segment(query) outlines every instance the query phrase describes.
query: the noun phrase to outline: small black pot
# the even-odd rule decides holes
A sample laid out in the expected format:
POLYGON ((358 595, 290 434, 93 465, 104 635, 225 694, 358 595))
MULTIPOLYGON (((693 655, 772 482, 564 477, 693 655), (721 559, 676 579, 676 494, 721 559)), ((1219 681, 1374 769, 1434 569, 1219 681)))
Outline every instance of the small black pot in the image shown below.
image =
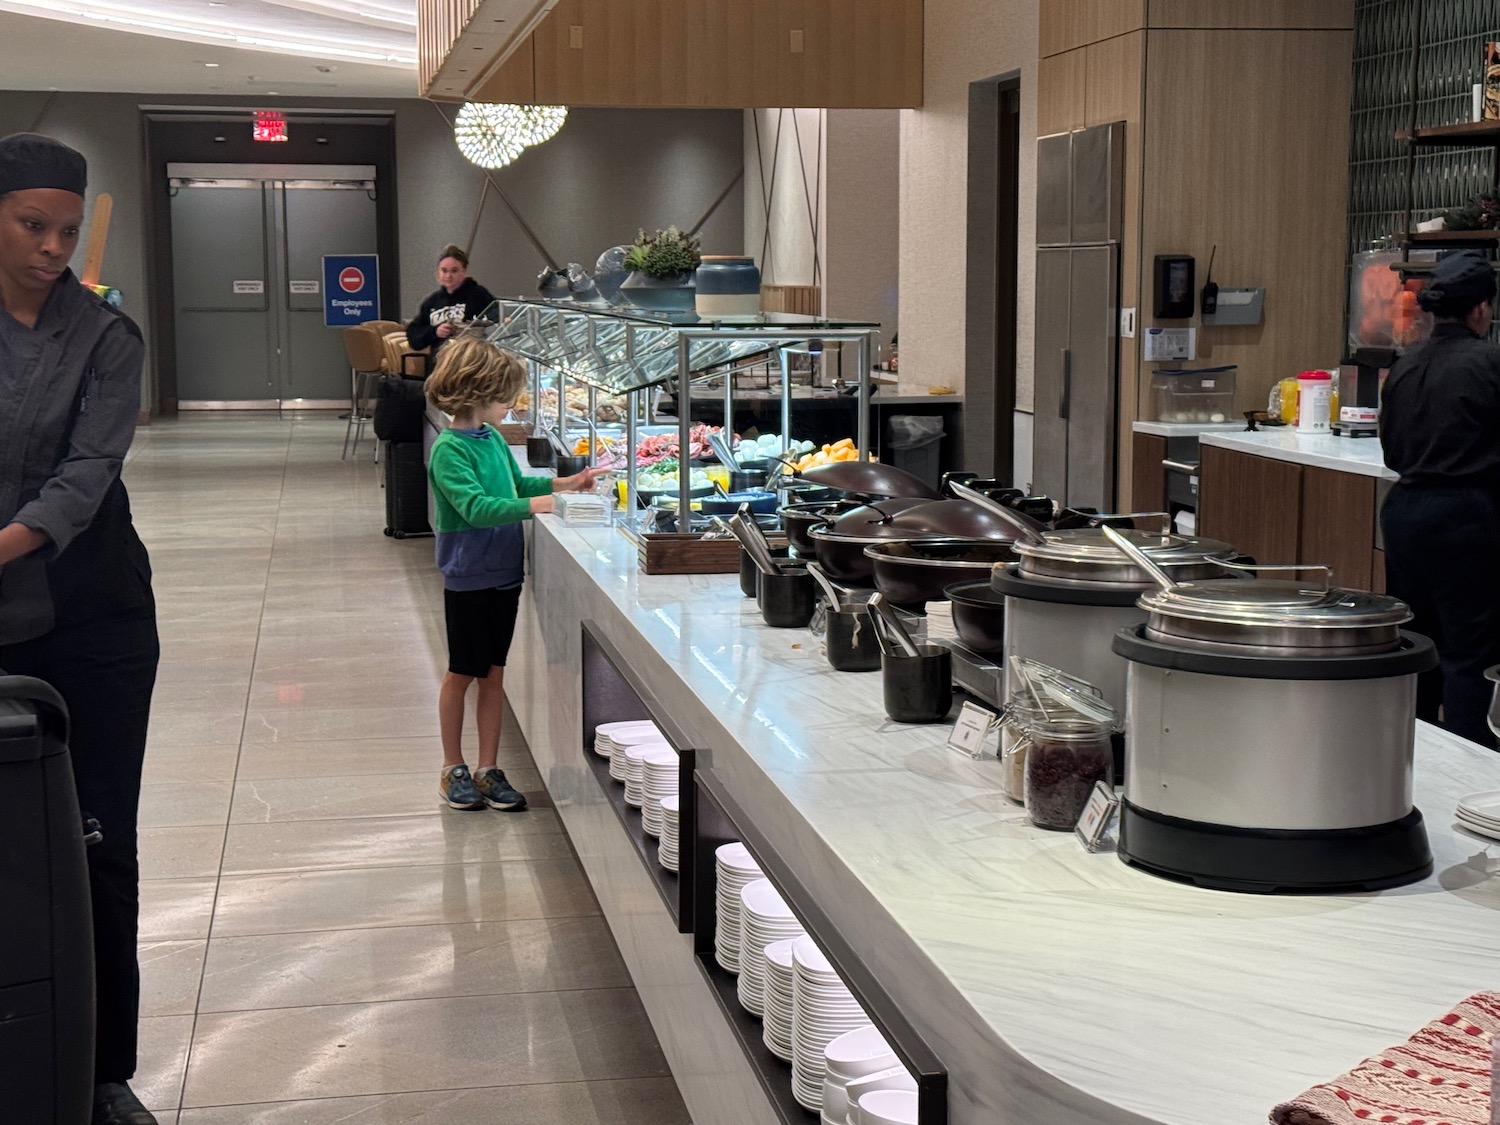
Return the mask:
MULTIPOLYGON (((740 563, 739 578, 741 591, 746 598, 757 598, 757 577, 761 572, 748 552, 741 546, 740 551, 740 563)), ((779 547, 773 546, 771 552, 773 558, 784 559, 789 556, 790 546, 779 547)))
POLYGON ((952 706, 952 684, 951 653, 946 647, 935 645, 919 645, 916 657, 882 655, 884 711, 892 721, 914 724, 938 723, 946 719, 952 706))
POLYGON ((759 572, 757 579, 757 601, 765 624, 774 628, 804 628, 810 623, 816 604, 816 582, 805 568, 790 567, 775 576, 759 572))
POLYGON ((588 457, 580 455, 557 455, 555 463, 555 470, 558 477, 572 476, 582 472, 588 466, 588 457))
POLYGON ((537 468, 548 467, 553 464, 555 453, 554 447, 548 437, 532 437, 526 438, 526 444, 528 463, 531 467, 537 468))
POLYGON ((951 605, 953 623, 959 639, 963 644, 976 653, 987 655, 1002 653, 1004 646, 1004 612, 1005 596, 992 589, 988 581, 962 583, 948 586, 944 592, 951 605))
POLYGON ((729 492, 736 493, 763 489, 769 473, 765 470, 743 469, 729 472, 729 492))
POLYGON ((834 669, 847 672, 864 672, 878 670, 881 666, 881 653, 874 629, 863 604, 854 607, 827 611, 825 641, 827 660, 834 669))

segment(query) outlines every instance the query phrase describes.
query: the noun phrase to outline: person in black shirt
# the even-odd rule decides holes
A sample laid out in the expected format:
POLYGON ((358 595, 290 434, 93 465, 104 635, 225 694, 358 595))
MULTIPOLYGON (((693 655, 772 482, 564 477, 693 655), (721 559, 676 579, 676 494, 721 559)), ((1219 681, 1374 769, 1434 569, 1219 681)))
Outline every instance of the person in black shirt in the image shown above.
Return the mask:
POLYGON ((440 252, 437 269, 438 289, 424 300, 415 318, 406 326, 407 341, 414 350, 430 349, 430 355, 434 357, 445 341, 460 331, 463 322, 474 320, 494 302, 494 297, 484 287, 468 276, 469 257, 459 246, 449 244, 440 252))
POLYGON ((1497 288, 1492 264, 1475 253, 1463 253, 1440 261, 1417 300, 1437 320, 1432 336, 1400 357, 1390 370, 1382 395, 1381 436, 1385 464, 1399 476, 1381 511, 1388 593, 1409 604, 1415 616, 1411 627, 1436 642, 1441 668, 1421 677, 1417 714, 1463 737, 1493 748, 1496 741, 1486 722, 1491 691, 1483 671, 1500 662, 1500 349, 1487 342, 1497 288))
MULTIPOLYGON (((0 670, 49 682, 69 707, 71 762, 80 808, 100 822, 102 840, 88 850, 94 949, 95 1035, 92 1125, 153 1125, 157 1121, 126 1085, 136 1070, 139 998, 137 817, 148 725, 159 651, 149 558, 134 528, 120 470, 135 433, 145 345, 135 324, 83 287, 67 266, 77 246, 85 205, 86 161, 81 154, 44 135, 17 134, 0 140, 0 670)), ((11 1107, 2 1116, 40 1112, 11 1107)))

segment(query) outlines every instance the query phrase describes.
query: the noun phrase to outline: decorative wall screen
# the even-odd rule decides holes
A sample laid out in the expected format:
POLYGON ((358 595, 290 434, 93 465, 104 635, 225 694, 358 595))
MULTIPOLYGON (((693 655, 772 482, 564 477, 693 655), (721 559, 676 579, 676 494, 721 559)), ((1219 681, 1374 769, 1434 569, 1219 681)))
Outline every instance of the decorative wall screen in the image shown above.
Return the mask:
MULTIPOLYGON (((1482 80, 1484 43, 1500 39, 1500 0, 1356 0, 1350 158, 1349 253, 1370 249, 1381 238, 1402 231, 1407 147, 1393 135, 1408 125, 1413 9, 1421 9, 1421 51, 1418 66, 1418 126, 1457 124, 1471 120, 1472 86, 1482 80)), ((1415 222, 1457 205, 1491 184, 1491 148, 1417 150, 1414 184, 1415 222)))

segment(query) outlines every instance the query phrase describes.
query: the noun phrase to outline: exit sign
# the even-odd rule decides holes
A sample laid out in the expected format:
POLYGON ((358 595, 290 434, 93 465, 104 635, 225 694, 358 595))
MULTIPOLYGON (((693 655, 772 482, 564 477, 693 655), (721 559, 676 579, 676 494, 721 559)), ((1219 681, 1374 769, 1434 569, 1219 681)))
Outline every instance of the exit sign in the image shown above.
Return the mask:
POLYGON ((279 112, 261 111, 256 113, 253 128, 253 140, 257 142, 288 142, 287 125, 286 120, 279 112))

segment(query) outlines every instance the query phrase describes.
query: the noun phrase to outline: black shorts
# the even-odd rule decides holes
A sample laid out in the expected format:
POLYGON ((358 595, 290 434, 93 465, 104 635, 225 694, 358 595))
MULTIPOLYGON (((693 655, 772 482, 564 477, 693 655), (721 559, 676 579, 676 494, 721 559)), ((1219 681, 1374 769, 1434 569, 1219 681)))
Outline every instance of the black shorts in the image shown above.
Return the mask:
POLYGON ((445 619, 449 657, 449 671, 457 675, 484 678, 492 667, 504 667, 513 638, 518 612, 521 586, 507 589, 484 589, 473 591, 444 590, 445 619))

